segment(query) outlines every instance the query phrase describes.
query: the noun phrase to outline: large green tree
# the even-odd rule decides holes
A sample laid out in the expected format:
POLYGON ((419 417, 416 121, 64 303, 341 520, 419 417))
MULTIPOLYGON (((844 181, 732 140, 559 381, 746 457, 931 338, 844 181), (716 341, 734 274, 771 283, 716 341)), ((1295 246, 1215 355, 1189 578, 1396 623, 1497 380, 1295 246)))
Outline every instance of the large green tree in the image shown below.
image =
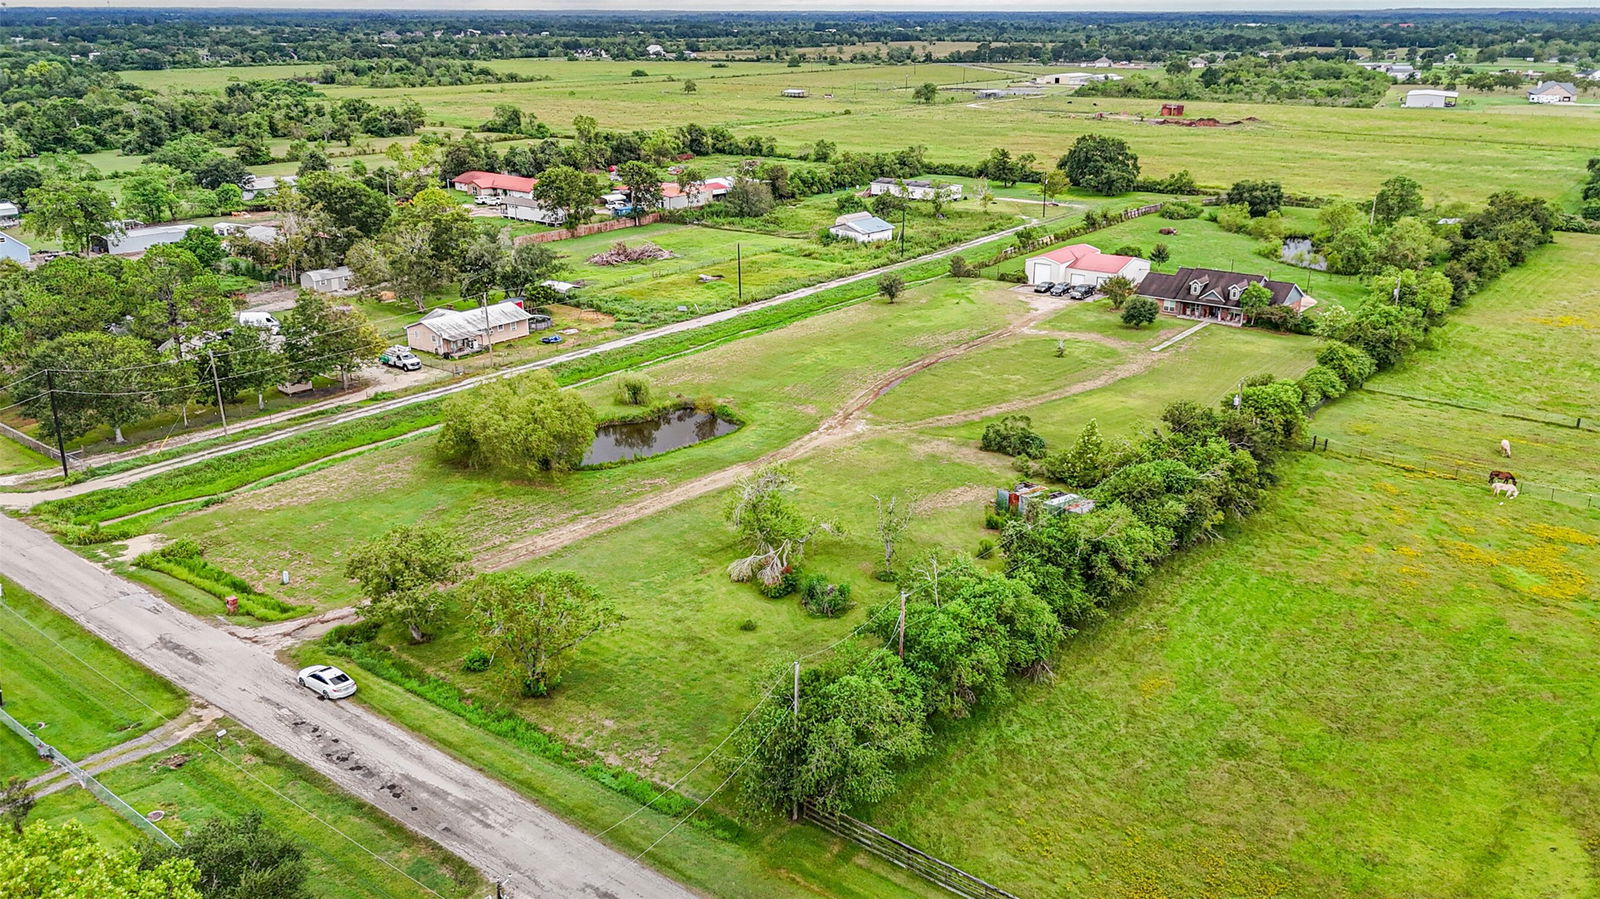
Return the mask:
POLYGON ((1105 135, 1091 133, 1080 136, 1069 150, 1058 162, 1057 167, 1065 172, 1074 185, 1105 195, 1121 194, 1132 190, 1140 172, 1138 157, 1124 140, 1105 135))
POLYGON ((664 200, 660 172, 653 166, 641 160, 623 163, 619 168, 618 173, 622 183, 628 186, 632 216, 636 223, 645 215, 660 208, 664 200))
POLYGON ((0 894, 10 899, 203 899, 197 887, 199 873, 188 859, 170 859, 149 868, 140 867, 138 850, 131 848, 112 849, 100 843, 76 820, 55 827, 41 822, 28 826, 20 836, 0 839, 0 894))
POLYGON ((307 883, 309 872, 302 848, 281 828, 268 824, 259 811, 252 810, 237 818, 211 818, 188 830, 177 847, 148 843, 139 862, 143 870, 159 870, 165 865, 187 861, 199 872, 198 887, 205 899, 313 899, 307 883))
POLYGON ((521 691, 527 696, 544 696, 559 683, 561 670, 580 644, 602 630, 620 624, 622 617, 608 600, 581 576, 572 572, 547 570, 536 572, 501 572, 480 575, 462 586, 461 591, 482 639, 518 667, 521 691))
POLYGON ((364 314, 352 307, 335 307, 324 294, 303 290, 297 298, 294 308, 286 315, 282 330, 284 358, 290 374, 297 380, 303 381, 332 372, 339 372, 344 387, 348 387, 349 376, 376 358, 383 348, 383 341, 364 314))
POLYGON ((59 180, 48 182, 25 193, 28 210, 23 217, 24 225, 30 232, 58 239, 68 252, 83 252, 89 249, 92 239, 116 233, 120 226, 111 197, 87 181, 59 180))
POLYGON ((441 588, 461 578, 466 572, 469 558, 455 537, 441 528, 418 526, 400 526, 355 548, 346 564, 345 575, 358 583, 362 596, 369 601, 357 609, 363 618, 406 626, 413 642, 424 642, 441 621, 447 608, 447 598, 441 588))
POLYGON ((497 470, 527 478, 543 472, 569 471, 580 464, 595 435, 595 417, 591 408, 576 391, 563 390, 548 371, 541 370, 491 382, 446 398, 441 411, 442 427, 435 449, 443 459, 472 468, 497 470))
MULTIPOLYGON (((27 374, 36 376, 37 384, 54 383, 55 413, 59 415, 63 439, 74 439, 101 425, 112 427, 114 442, 123 443, 123 428, 152 414, 163 404, 179 398, 179 392, 171 389, 178 381, 192 382, 192 374, 173 364, 162 362, 148 342, 135 337, 114 335, 99 331, 74 332, 38 346, 28 360, 27 374), (48 380, 43 374, 46 369, 53 370, 48 380)), ((52 414, 51 395, 42 393, 24 404, 25 413, 41 422, 42 433, 54 437, 56 416, 52 414)))
POLYGON ((1421 187, 1415 180, 1403 175, 1397 175, 1383 182, 1375 197, 1371 214, 1380 225, 1389 226, 1402 218, 1420 215, 1424 208, 1424 200, 1421 187))
POLYGON ((572 228, 586 222, 594 215, 594 210, 605 190, 603 182, 598 177, 571 167, 559 165, 544 169, 533 189, 533 198, 546 208, 560 211, 564 217, 564 224, 572 228))

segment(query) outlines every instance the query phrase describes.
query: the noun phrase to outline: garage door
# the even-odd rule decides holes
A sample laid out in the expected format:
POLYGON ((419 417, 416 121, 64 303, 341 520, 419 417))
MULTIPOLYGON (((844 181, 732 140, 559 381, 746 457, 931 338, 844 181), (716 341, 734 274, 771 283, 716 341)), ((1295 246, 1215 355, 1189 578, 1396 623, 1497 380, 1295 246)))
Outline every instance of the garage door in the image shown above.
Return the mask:
POLYGON ((1047 262, 1034 262, 1030 264, 1028 275, 1029 284, 1037 284, 1051 279, 1051 265, 1047 262))

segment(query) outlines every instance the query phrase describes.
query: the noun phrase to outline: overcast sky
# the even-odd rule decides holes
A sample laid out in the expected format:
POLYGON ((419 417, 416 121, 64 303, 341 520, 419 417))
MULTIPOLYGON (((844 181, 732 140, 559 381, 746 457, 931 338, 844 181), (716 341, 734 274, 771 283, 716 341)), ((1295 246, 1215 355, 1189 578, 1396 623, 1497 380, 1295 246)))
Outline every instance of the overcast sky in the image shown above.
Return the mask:
MULTIPOLYGON (((632 0, 541 0, 522 4, 509 0, 456 0, 450 3, 396 3, 391 0, 289 0, 273 4, 208 2, 204 0, 113 0, 24 0, 5 4, 13 8, 30 7, 128 8, 139 7, 224 9, 233 8, 280 9, 429 11, 440 10, 508 10, 556 12, 633 10, 736 11, 760 12, 771 11, 1000 11, 996 7, 969 0, 869 0, 853 3, 846 0, 766 0, 743 2, 736 0, 672 0, 658 5, 632 0)), ((1305 13, 1316 11, 1316 7, 1276 0, 1097 0, 1007 0, 1003 11, 1119 12, 1128 11, 1271 11, 1305 13)), ((1489 9, 1596 8, 1596 0, 1539 0, 1530 3, 1501 0, 1456 0, 1447 10, 1489 9)), ((1391 0, 1337 0, 1322 8, 1338 10, 1420 9, 1416 6, 1399 7, 1391 0)))

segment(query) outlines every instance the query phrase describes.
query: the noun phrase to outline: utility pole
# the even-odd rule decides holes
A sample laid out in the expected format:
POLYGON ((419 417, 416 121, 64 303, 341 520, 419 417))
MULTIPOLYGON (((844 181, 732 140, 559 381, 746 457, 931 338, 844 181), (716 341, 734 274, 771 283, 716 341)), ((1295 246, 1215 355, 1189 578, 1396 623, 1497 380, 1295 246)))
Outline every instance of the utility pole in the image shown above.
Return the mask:
POLYGON ((208 355, 217 398, 219 413, 221 417, 222 428, 225 436, 230 436, 226 419, 225 407, 213 351, 208 348, 208 355))
POLYGON ((62 436, 53 377, 54 369, 46 369, 47 389, 50 401, 54 432, 64 479, 70 478, 67 457, 62 436))
POLYGON ((905 245, 906 229, 909 203, 907 197, 902 195, 902 224, 900 238, 900 254, 903 258, 905 254, 905 245))
POLYGON ((742 244, 736 243, 736 271, 738 298, 738 303, 742 305, 742 244))
POLYGON ((480 307, 482 310, 485 323, 485 339, 488 347, 489 363, 492 371, 494 367, 493 350, 492 345, 493 341, 490 329, 490 321, 488 313, 487 300, 487 288, 483 293, 480 299, 480 307))
POLYGON ((799 683, 800 663, 797 659, 793 664, 793 713, 797 718, 799 703, 799 683))
POLYGON ((906 592, 901 590, 899 596, 899 617, 898 626, 899 636, 898 655, 903 661, 904 655, 904 642, 906 618, 906 592))

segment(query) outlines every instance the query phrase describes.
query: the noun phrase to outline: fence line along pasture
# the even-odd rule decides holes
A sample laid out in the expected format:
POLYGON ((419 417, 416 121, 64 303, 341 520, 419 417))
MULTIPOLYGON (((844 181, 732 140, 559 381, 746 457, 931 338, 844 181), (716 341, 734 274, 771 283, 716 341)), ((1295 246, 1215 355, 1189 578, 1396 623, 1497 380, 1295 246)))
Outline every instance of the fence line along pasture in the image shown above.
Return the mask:
POLYGON ((910 871, 964 899, 1019 899, 1015 895, 924 852, 848 815, 822 813, 807 805, 802 812, 804 818, 822 829, 858 844, 874 854, 910 871))
MULTIPOLYGON (((1327 438, 1312 435, 1310 448, 1337 457, 1377 463, 1436 478, 1469 482, 1478 482, 1487 487, 1487 476, 1492 467, 1476 462, 1444 462, 1384 451, 1356 444, 1342 444, 1335 449, 1327 438)), ((1520 497, 1545 499, 1579 508, 1600 509, 1600 496, 1559 486, 1519 479, 1517 484, 1520 497)))
POLYGON ((1571 428, 1600 434, 1600 415, 1589 417, 1578 417, 1560 414, 1537 409, 1508 409, 1420 395, 1380 388, 1368 385, 1359 388, 1365 392, 1433 405, 1439 405, 1487 414, 1539 423, 1571 428))
POLYGON ((174 849, 178 844, 173 839, 85 770, 73 762, 49 744, 39 739, 30 729, 0 707, 0 721, 32 745, 41 757, 64 769, 75 781, 88 790, 103 804, 126 819, 141 831, 174 849))

